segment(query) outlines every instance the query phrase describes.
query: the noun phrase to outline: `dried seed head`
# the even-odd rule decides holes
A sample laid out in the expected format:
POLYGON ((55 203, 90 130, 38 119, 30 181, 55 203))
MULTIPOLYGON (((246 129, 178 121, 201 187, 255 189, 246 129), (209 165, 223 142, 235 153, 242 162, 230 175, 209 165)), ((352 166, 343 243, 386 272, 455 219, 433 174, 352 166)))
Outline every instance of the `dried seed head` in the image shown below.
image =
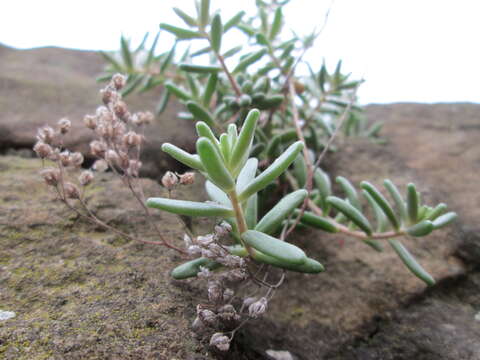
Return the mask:
POLYGON ((97 140, 95 140, 90 143, 90 148, 92 155, 101 158, 103 158, 105 155, 107 149, 106 144, 97 140))
POLYGON ((107 105, 118 100, 118 96, 117 92, 112 90, 112 89, 107 87, 107 88, 101 90, 100 93, 102 97, 102 100, 105 105, 107 105))
MULTIPOLYGON (((128 154, 122 151, 121 150, 118 154, 119 158, 118 161, 118 165, 123 169, 128 172, 128 170, 130 166, 130 161, 128 154)), ((140 164, 141 166, 141 163, 140 164)))
POLYGON ((154 115, 150 112, 136 112, 132 117, 132 122, 136 125, 140 126, 141 125, 147 125, 151 123, 154 119, 154 115))
POLYGON ((97 127, 97 117, 92 115, 86 115, 83 120, 86 127, 90 129, 95 130, 97 127))
POLYGON ((99 106, 96 110, 96 115, 99 119, 104 120, 104 118, 108 118, 109 116, 111 119, 111 114, 108 108, 104 106, 99 106))
POLYGON ((244 269, 237 268, 237 269, 230 270, 226 275, 226 277, 229 281, 234 282, 242 281, 248 277, 248 275, 244 269))
POLYGON ((211 277, 211 271, 205 267, 201 266, 200 269, 201 270, 197 273, 197 277, 203 278, 207 279, 211 277))
POLYGON ((120 90, 125 86, 126 82, 126 77, 123 75, 118 73, 112 76, 111 83, 115 88, 116 90, 120 90))
POLYGON ((56 186, 60 180, 61 176, 60 170, 56 168, 44 168, 40 173, 47 185, 52 186, 56 186))
POLYGON ((268 301, 264 296, 257 301, 251 304, 248 309, 249 311, 249 316, 256 318, 262 315, 266 310, 268 301))
POLYGON ((232 289, 226 288, 228 289, 225 289, 223 296, 223 300, 226 302, 230 300, 234 295, 234 291, 232 289))
POLYGON ((164 176, 163 176, 161 181, 163 186, 169 190, 173 189, 178 183, 178 178, 173 172, 169 171, 167 171, 164 176))
POLYGON ((239 319, 239 317, 235 309, 231 304, 228 304, 221 307, 218 312, 219 317, 225 320, 235 320, 239 319))
POLYGON ((142 140, 142 136, 138 134, 133 131, 130 131, 124 135, 122 140, 124 145, 127 146, 137 146, 141 144, 143 139, 142 140))
POLYGON ((33 149, 38 156, 43 159, 48 157, 52 152, 53 151, 50 145, 47 144, 41 141, 39 141, 34 145, 33 149))
POLYGON ((90 184, 94 177, 93 172, 88 170, 84 170, 79 176, 79 182, 82 186, 86 186, 90 184))
POLYGON ((117 101, 113 107, 113 110, 116 116, 121 119, 125 119, 128 112, 128 109, 126 103, 122 101, 117 101))
POLYGON ((69 182, 66 182, 63 186, 65 193, 65 197, 71 199, 79 199, 80 197, 80 192, 77 186, 69 182))
POLYGON ((245 264, 245 260, 240 257, 235 255, 231 255, 229 254, 217 260, 217 261, 228 267, 233 267, 231 268, 238 267, 243 267, 245 264))
POLYGON ((82 164, 84 160, 84 159, 83 155, 79 152, 75 152, 70 155, 70 160, 72 165, 76 167, 80 167, 82 164))
POLYGON ((217 236, 222 237, 227 235, 232 231, 232 227, 231 225, 224 221, 223 222, 215 226, 214 230, 217 235, 217 236))
POLYGON ((117 152, 111 149, 109 150, 107 150, 105 154, 105 159, 108 163, 116 165, 119 161, 119 156, 117 152))
POLYGON ((58 148, 53 148, 53 151, 49 154, 48 159, 52 161, 57 161, 59 159, 60 153, 60 149, 58 148))
POLYGON ((205 326, 203 322, 201 321, 199 317, 196 317, 192 324, 192 329, 197 333, 201 333, 201 332, 205 331, 205 326))
POLYGON ((197 309, 197 312, 198 316, 203 323, 207 325, 211 325, 215 324, 217 318, 215 313, 213 311, 206 309, 197 309))
POLYGON ((201 246, 207 246, 211 244, 214 240, 214 238, 212 234, 206 234, 208 235, 201 236, 197 236, 197 237, 195 240, 196 244, 197 243, 201 246))
POLYGON ((180 184, 185 185, 190 185, 194 183, 195 179, 195 173, 191 172, 187 172, 179 176, 180 180, 180 184))
POLYGON ((96 161, 95 162, 92 167, 94 168, 92 169, 99 172, 103 172, 107 170, 108 168, 108 164, 105 160, 101 159, 96 161))
POLYGON ((229 350, 230 343, 230 339, 222 333, 214 333, 211 338, 210 341, 210 346, 214 346, 215 347, 221 351, 225 352, 229 350))
POLYGON ((68 167, 68 166, 72 165, 72 163, 70 153, 67 149, 59 154, 59 160, 64 167, 68 167))
POLYGON ((70 130, 71 126, 71 121, 66 118, 63 118, 59 120, 57 124, 58 126, 58 128, 61 134, 65 134, 70 130))
POLYGON ((48 126, 44 126, 44 127, 38 129, 37 132, 37 139, 47 144, 52 144, 52 143, 55 139, 56 134, 54 129, 52 127, 48 126))
POLYGON ((255 297, 248 297, 244 299, 243 304, 244 306, 248 307, 252 304, 257 301, 257 298, 255 297))
POLYGON ((187 248, 187 251, 189 255, 194 255, 199 254, 203 251, 202 250, 198 245, 192 245, 187 248))
POLYGON ((223 288, 219 282, 217 281, 210 281, 208 284, 208 297, 211 302, 218 302, 222 300, 223 298, 223 288))
POLYGON ((137 160, 131 160, 130 159, 129 164, 127 171, 127 174, 131 176, 138 177, 139 175, 140 169, 143 163, 137 160))

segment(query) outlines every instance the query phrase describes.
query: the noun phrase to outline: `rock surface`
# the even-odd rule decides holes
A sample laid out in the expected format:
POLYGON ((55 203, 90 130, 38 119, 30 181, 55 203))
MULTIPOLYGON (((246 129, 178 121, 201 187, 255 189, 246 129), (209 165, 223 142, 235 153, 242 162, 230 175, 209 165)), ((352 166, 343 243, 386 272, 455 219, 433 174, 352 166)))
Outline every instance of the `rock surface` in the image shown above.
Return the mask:
MULTIPOLYGON (((37 128, 46 124, 53 125, 61 118, 66 117, 72 121, 72 132, 74 136, 69 137, 65 145, 73 151, 80 151, 89 156, 88 144, 92 140, 91 131, 84 126, 83 119, 86 114, 92 114, 101 103, 99 91, 104 85, 95 82, 95 78, 102 72, 104 62, 98 53, 47 47, 28 50, 17 50, 0 45, 0 106, 2 110, 0 116, 0 149, 17 148, 33 148, 37 128)), ((162 152, 159 146, 164 142, 175 142, 178 146, 194 151, 194 129, 189 121, 176 118, 179 105, 170 102, 169 107, 148 129, 149 140, 145 147, 142 160, 144 164, 143 175, 151 177, 158 177, 167 169, 178 165, 162 152)), ((140 95, 134 94, 127 97, 126 101, 131 111, 154 111, 160 96, 159 90, 140 95)))
MULTIPOLYGON (((295 233, 294 241, 326 266, 327 272, 316 276, 289 274, 286 282, 270 301, 267 319, 250 322, 237 336, 227 359, 271 359, 265 351, 287 351, 295 359, 480 359, 480 321, 475 319, 480 310, 480 227, 477 220, 480 214, 480 193, 478 183, 480 168, 480 106, 472 104, 394 104, 367 106, 367 116, 373 120, 385 121, 384 136, 389 142, 380 145, 358 140, 343 144, 341 151, 328 156, 324 165, 332 174, 345 176, 356 184, 365 179, 379 186, 384 178, 391 178, 402 189, 412 180, 422 192, 426 203, 445 202, 461 216, 456 223, 425 238, 405 240, 405 244, 421 263, 439 282, 429 290, 407 271, 390 249, 378 254, 354 239, 303 231, 295 233)), ((16 317, 0 321, 0 359, 209 359, 213 357, 192 336, 190 324, 195 314, 195 306, 206 294, 193 283, 171 281, 167 272, 182 260, 172 250, 125 241, 69 214, 61 204, 55 201, 38 176, 40 161, 13 156, 0 156, 0 310, 16 312, 16 317)), ((93 53, 50 48, 21 51, 0 47, 0 143, 3 150, 31 147, 36 127, 68 115, 77 127, 85 113, 93 112, 99 104, 94 76, 101 70, 102 61, 93 53)), ((122 187, 119 180, 105 173, 89 192, 89 202, 100 217, 126 231, 136 230, 144 239, 155 240, 141 210, 122 187)), ((158 149, 162 141, 174 141, 189 149, 193 143, 193 127, 173 118, 171 109, 148 135, 150 141, 144 160, 153 178, 168 166, 158 149)), ((177 218, 157 212, 154 217, 168 238, 178 244, 183 231, 177 218)), ((135 110, 152 109, 159 94, 128 98, 135 110)), ((162 188, 151 180, 143 180, 147 196, 162 194, 162 188)), ((177 197, 202 200, 201 183, 177 197)), ((70 145, 77 149, 84 148, 90 139, 80 131, 70 145)), ((206 222, 194 222, 192 226, 205 229, 206 222)))

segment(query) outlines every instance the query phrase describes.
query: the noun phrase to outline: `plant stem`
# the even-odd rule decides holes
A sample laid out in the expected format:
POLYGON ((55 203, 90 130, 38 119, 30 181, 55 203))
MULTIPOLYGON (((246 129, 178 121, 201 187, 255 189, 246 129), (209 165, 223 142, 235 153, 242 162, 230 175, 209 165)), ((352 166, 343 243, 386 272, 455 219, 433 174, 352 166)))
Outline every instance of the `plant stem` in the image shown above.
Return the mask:
POLYGON ((249 245, 245 243, 241 237, 241 235, 248 230, 246 222, 240 202, 239 202, 237 194, 235 189, 228 194, 234 210, 239 233, 240 233, 240 240, 242 244, 246 249, 250 256, 253 257, 255 253, 253 249, 249 245))

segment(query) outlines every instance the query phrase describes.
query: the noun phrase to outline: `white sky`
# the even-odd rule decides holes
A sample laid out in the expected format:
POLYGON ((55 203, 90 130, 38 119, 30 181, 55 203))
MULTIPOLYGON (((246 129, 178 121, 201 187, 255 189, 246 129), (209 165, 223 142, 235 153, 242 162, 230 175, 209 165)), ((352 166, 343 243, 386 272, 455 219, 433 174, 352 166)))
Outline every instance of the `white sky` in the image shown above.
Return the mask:
MULTIPOLYGON (((403 101, 434 102, 479 101, 480 73, 477 68, 480 64, 479 38, 480 34, 480 1, 472 0, 335 0, 327 27, 306 59, 318 66, 324 56, 331 70, 338 59, 343 59, 344 69, 352 73, 355 78, 365 77, 366 82, 358 91, 362 103, 378 103, 403 101)), ((63 0, 1 0, 0 43, 19 48, 28 48, 42 46, 57 46, 70 48, 114 50, 118 48, 120 34, 124 34, 137 44, 146 32, 155 34, 161 21, 179 25, 183 24, 170 9, 173 5, 193 12, 193 0, 85 0, 81 1, 63 0)), ((321 24, 331 0, 292 0, 284 12, 289 27, 301 34, 306 34, 315 26, 321 24)), ((223 20, 242 9, 252 13, 254 0, 212 0, 212 9, 221 8, 223 20)), ((160 37, 160 50, 169 48, 173 38, 166 33, 160 37)))

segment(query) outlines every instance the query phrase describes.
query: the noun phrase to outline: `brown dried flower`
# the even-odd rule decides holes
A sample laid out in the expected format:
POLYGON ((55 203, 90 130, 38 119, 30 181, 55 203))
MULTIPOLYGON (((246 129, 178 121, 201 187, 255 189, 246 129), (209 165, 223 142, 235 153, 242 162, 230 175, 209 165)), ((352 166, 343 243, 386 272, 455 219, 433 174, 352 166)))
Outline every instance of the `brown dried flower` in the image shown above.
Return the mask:
POLYGON ((137 146, 141 144, 143 139, 142 136, 133 131, 130 131, 124 135, 122 140, 124 145, 127 146, 137 146))
POLYGON ((59 160, 62 165, 62 166, 67 167, 71 165, 72 164, 71 160, 71 156, 69 151, 67 149, 59 154, 59 160))
POLYGON ((86 186, 90 184, 92 181, 94 177, 93 172, 89 170, 84 170, 79 176, 79 182, 82 186, 86 186))
POLYGON ((126 77, 123 75, 118 73, 112 76, 111 84, 115 87, 116 90, 120 90, 125 86, 126 82, 126 77))
POLYGON ((40 173, 41 175, 44 179, 47 185, 52 186, 56 186, 60 180, 61 178, 61 174, 59 169, 50 167, 43 169, 40 173))
POLYGON ((48 157, 52 152, 53 151, 50 145, 47 144, 41 141, 39 141, 34 145, 33 149, 39 157, 43 159, 48 157))
POLYGON ((95 130, 97 127, 97 117, 93 115, 86 115, 83 120, 86 127, 90 129, 95 130))
POLYGON ((164 176, 163 176, 161 181, 163 186, 169 190, 173 189, 178 183, 178 178, 173 172, 169 171, 167 171, 164 176))
POLYGON ((139 175, 140 169, 143 163, 137 160, 131 160, 130 159, 129 164, 127 171, 127 174, 131 176, 138 177, 139 175))
POLYGON ((52 127, 48 126, 44 126, 44 127, 38 129, 37 134, 37 139, 47 144, 52 144, 52 143, 55 139, 56 134, 54 129, 52 127))
POLYGON ((194 183, 195 179, 195 173, 191 172, 187 172, 179 176, 180 182, 180 184, 185 185, 190 185, 194 183))
POLYGON ((61 134, 65 134, 70 130, 71 126, 71 121, 66 118, 63 118, 59 120, 57 124, 58 126, 58 128, 61 134))
POLYGON ((65 197, 68 199, 79 199, 80 197, 80 192, 77 186, 76 185, 69 182, 67 182, 63 184, 63 188, 65 192, 65 197))
POLYGON ((108 163, 105 160, 101 159, 94 161, 93 167, 92 165, 93 170, 100 172, 103 172, 107 170, 109 166, 108 167, 108 163))
POLYGON ((221 351, 225 352, 229 350, 230 343, 230 339, 222 333, 214 333, 211 338, 210 341, 210 346, 214 346, 215 347, 221 351))
POLYGON ((76 167, 80 167, 82 164, 84 160, 84 159, 83 155, 79 152, 75 152, 70 155, 71 166, 72 165, 76 167))
POLYGON ((90 148, 92 155, 97 156, 95 157, 103 158, 107 149, 106 144, 97 140, 95 140, 90 143, 90 148))

